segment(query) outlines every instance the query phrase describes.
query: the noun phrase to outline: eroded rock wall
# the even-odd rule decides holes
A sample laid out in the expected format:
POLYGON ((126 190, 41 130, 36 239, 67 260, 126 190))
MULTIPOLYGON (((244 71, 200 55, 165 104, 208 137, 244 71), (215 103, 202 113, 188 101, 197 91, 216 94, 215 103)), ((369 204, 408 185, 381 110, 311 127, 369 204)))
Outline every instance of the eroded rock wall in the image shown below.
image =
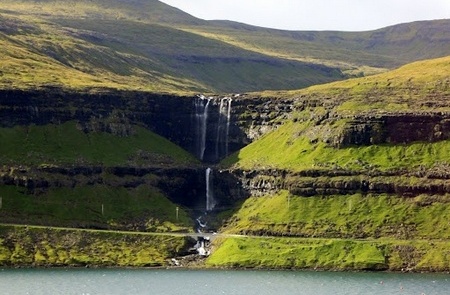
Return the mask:
MULTIPOLYGON (((405 197, 414 197, 422 194, 435 195, 442 195, 450 193, 450 166, 445 164, 438 164, 430 169, 424 169, 402 170, 386 172, 374 171, 318 170, 308 170, 297 172, 276 169, 247 171, 243 170, 232 170, 226 172, 235 175, 243 189, 253 196, 261 196, 274 194, 282 190, 287 190, 294 195, 305 196, 348 195, 358 193, 389 194, 393 194, 405 197)), ((234 198, 240 198, 235 193, 234 198)))

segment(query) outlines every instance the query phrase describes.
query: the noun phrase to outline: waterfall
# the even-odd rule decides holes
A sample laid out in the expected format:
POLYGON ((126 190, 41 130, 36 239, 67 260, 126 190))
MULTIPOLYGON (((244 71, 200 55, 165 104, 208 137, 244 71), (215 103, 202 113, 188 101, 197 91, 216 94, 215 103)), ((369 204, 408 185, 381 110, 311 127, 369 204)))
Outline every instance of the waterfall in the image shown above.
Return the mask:
POLYGON ((208 119, 208 110, 210 102, 212 98, 211 97, 207 98, 201 94, 195 101, 195 108, 196 130, 196 147, 197 155, 200 160, 203 160, 206 147, 207 121, 208 119), (203 102, 206 101, 206 104, 203 102))
POLYGON ((225 151, 225 156, 228 156, 229 150, 229 142, 228 140, 229 136, 229 132, 231 116, 231 108, 232 98, 229 98, 228 101, 227 115, 226 130, 226 134, 225 151))
POLYGON ((208 109, 211 99, 209 98, 206 103, 203 114, 202 119, 201 139, 200 159, 201 160, 203 160, 205 151, 206 149, 206 139, 207 127, 208 109))
POLYGON ((225 98, 222 98, 220 102, 219 109, 219 117, 217 127, 216 138, 215 153, 215 157, 216 159, 220 159, 220 149, 221 145, 220 144, 222 140, 224 122, 225 118, 224 117, 226 111, 224 107, 225 105, 225 98))
POLYGON ((216 204, 214 199, 212 183, 212 169, 207 167, 206 172, 206 211, 210 211, 213 210, 216 204))
POLYGON ((228 141, 230 124, 231 114, 231 106, 232 98, 228 97, 225 97, 220 100, 219 111, 219 117, 217 126, 216 139, 215 154, 217 160, 224 156, 228 156, 228 141))
POLYGON ((220 99, 211 97, 206 97, 203 95, 198 95, 194 102, 195 112, 195 125, 194 150, 197 158, 203 161, 214 162, 219 160, 229 154, 229 141, 228 139, 230 131, 232 97, 224 97, 220 99), (212 129, 211 126, 218 126, 212 129), (210 128, 207 127, 210 123, 210 128))

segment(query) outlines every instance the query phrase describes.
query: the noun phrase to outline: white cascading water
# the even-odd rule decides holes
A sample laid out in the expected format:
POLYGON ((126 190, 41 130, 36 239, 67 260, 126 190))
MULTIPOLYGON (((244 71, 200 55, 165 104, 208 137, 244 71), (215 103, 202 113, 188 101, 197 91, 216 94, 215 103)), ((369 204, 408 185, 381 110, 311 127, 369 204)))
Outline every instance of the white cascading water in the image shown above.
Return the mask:
POLYGON ((206 147, 207 121, 208 119, 208 110, 210 102, 212 99, 211 97, 207 98, 201 94, 195 101, 195 111, 196 125, 197 147, 197 155, 200 160, 203 160, 206 147), (203 102, 206 101, 206 104, 203 102))
POLYGON ((231 114, 231 106, 232 98, 228 97, 225 97, 221 99, 219 107, 219 117, 217 127, 216 142, 215 151, 216 159, 218 160, 222 157, 228 155, 228 141, 230 124, 231 114))
POLYGON ((225 152, 225 156, 228 156, 228 147, 229 141, 228 143, 229 133, 230 126, 231 114, 231 108, 232 98, 228 98, 227 118, 226 129, 226 135, 225 152))
POLYGON ((210 211, 213 210, 216 204, 214 198, 212 183, 212 170, 211 168, 207 168, 206 171, 206 196, 206 211, 210 211))
POLYGON ((225 98, 222 98, 220 102, 219 109, 219 117, 217 127, 216 137, 215 154, 215 158, 218 159, 220 158, 220 143, 222 138, 224 122, 224 102, 225 98))

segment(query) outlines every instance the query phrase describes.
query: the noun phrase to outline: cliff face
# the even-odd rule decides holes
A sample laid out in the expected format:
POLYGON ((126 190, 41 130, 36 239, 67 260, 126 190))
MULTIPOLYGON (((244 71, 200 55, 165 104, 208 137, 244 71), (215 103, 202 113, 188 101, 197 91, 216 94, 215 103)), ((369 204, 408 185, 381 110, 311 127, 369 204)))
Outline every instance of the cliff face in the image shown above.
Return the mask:
POLYGON ((120 136, 126 136, 132 133, 132 125, 144 126, 189 151, 205 162, 213 163, 238 150, 266 132, 273 129, 273 119, 281 117, 285 117, 291 107, 290 102, 286 101, 274 103, 268 98, 249 98, 237 95, 226 97, 188 97, 138 92, 124 92, 82 93, 63 91, 56 89, 48 89, 35 91, 7 90, 0 91, 0 127, 12 127, 18 125, 32 125, 61 124, 68 121, 77 121, 79 129, 87 133, 99 131, 107 132, 120 136))
POLYGON ((320 196, 343 195, 350 195, 358 193, 367 194, 391 194, 406 197, 415 197, 422 194, 435 195, 444 195, 450 192, 450 166, 446 165, 437 165, 430 169, 404 170, 385 172, 365 170, 366 171, 349 171, 338 169, 329 171, 323 170, 309 170, 298 172, 271 169, 267 170, 257 170, 249 171, 235 170, 231 172, 238 177, 244 189, 254 196, 262 196, 276 193, 282 190, 288 190, 292 195, 305 196, 320 196))
POLYGON ((0 126, 5 127, 11 127, 17 125, 31 125, 59 124, 72 120, 79 122, 79 128, 86 132, 95 131, 106 131, 118 135, 127 136, 126 127, 132 124, 142 125, 150 129, 176 143, 180 143, 184 147, 192 146, 192 139, 189 135, 191 113, 191 99, 184 97, 134 92, 81 93, 62 91, 58 89, 47 89, 35 91, 6 90, 0 91, 0 103, 2 107, 0 111, 0 126))
MULTIPOLYGON (((183 166, 179 167, 172 163, 165 164, 159 159, 145 165, 129 164, 122 166, 107 166, 99 164, 78 162, 52 165, 44 162, 39 166, 28 166, 21 163, 4 163, 0 171, 0 185, 24 188, 29 194, 39 195, 56 188, 70 188, 100 185, 111 187, 133 189, 143 185, 159 189, 175 203, 191 208, 203 208, 205 201, 206 188, 205 170, 207 165, 212 165, 221 159, 248 144, 255 135, 249 134, 261 129, 272 117, 270 108, 260 106, 266 101, 257 101, 253 106, 245 103, 246 99, 238 96, 228 97, 211 97, 202 99, 198 96, 190 97, 132 92, 79 93, 63 91, 56 89, 35 90, 37 91, 4 90, 0 92, 0 127, 5 128, 34 125, 41 126, 50 124, 59 125, 69 121, 74 121, 78 130, 87 134, 102 132, 121 137, 134 136, 135 126, 143 126, 181 146, 192 153, 205 164, 195 164, 190 167, 183 166), (261 107, 267 111, 260 111, 261 107)), ((246 196, 245 192, 227 194, 228 191, 240 191, 234 188, 239 180, 229 173, 224 179, 218 173, 214 180, 220 188, 214 189, 215 199, 222 205, 231 205, 234 199, 230 195, 246 196)))
MULTIPOLYGON (((205 194, 204 170, 282 124, 286 119, 297 120, 292 114, 307 109, 326 109, 310 113, 310 117, 299 119, 312 123, 315 134, 311 141, 322 141, 331 147, 340 148, 378 144, 407 144, 413 142, 434 142, 450 139, 450 114, 445 112, 385 112, 345 116, 335 112, 335 106, 310 99, 307 104, 300 104, 293 99, 274 99, 240 95, 207 97, 201 96, 189 97, 133 92, 76 93, 50 89, 35 91, 1 91, 0 96, 0 126, 61 124, 67 121, 76 121, 79 129, 87 133, 101 131, 121 136, 131 136, 134 125, 144 126, 188 150, 205 164, 194 168, 90 167, 34 168, 25 170, 3 171, 2 180, 3 185, 18 185, 31 190, 43 189, 47 187, 85 185, 108 182, 101 175, 105 173, 115 176, 112 185, 134 187, 144 183, 145 175, 156 175, 158 179, 156 186, 166 193, 173 201, 188 206, 195 206, 205 194), (56 182, 47 179, 54 179, 53 175, 59 175, 56 182)), ((358 192, 389 193, 407 195, 426 193, 444 194, 450 192, 447 182, 449 178, 449 169, 437 163, 434 168, 425 171, 405 170, 381 172, 368 167, 358 170, 344 169, 340 167, 321 169, 308 169, 300 173, 281 169, 264 169, 247 171, 239 169, 214 170, 214 188, 216 197, 222 205, 228 206, 238 199, 253 195, 262 195, 286 189, 294 194, 311 196, 316 195, 347 194, 358 192), (407 183, 401 179, 413 177, 415 184, 407 183)))
POLYGON ((405 144, 418 141, 433 142, 450 139, 450 114, 446 112, 425 112, 423 113, 403 113, 383 114, 376 116, 359 116, 351 119, 345 126, 337 141, 333 144, 337 147, 344 147, 354 145, 365 145, 389 143, 394 144, 405 144))

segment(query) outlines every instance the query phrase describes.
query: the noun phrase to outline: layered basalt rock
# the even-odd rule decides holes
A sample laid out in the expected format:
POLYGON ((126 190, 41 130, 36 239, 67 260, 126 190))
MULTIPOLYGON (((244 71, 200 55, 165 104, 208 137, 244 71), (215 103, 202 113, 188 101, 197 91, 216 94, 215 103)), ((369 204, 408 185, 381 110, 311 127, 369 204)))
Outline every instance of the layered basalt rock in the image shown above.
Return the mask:
MULTIPOLYGON (((231 95, 228 113, 222 111, 224 96, 207 97, 210 102, 205 123, 212 132, 205 133, 205 166, 193 168, 196 172, 182 167, 169 169, 129 167, 61 167, 34 168, 26 173, 2 173, 2 185, 18 185, 34 190, 57 186, 87 185, 106 181, 101 175, 107 173, 115 176, 112 185, 132 187, 145 183, 145 175, 157 175, 160 180, 156 185, 168 194, 173 200, 184 204, 185 200, 180 197, 189 186, 187 196, 202 195, 204 188, 204 169, 216 163, 223 157, 236 151, 270 131, 275 129, 287 119, 297 120, 291 114, 309 110, 310 115, 302 120, 313 122, 311 141, 322 141, 336 148, 377 144, 406 144, 417 141, 430 142, 450 139, 450 113, 440 111, 394 112, 377 112, 354 115, 346 115, 338 112, 336 108, 344 99, 321 99, 313 96, 285 99, 270 98, 245 95, 231 95), (227 125, 227 152, 218 154, 217 150, 220 126, 224 121, 227 125), (57 175, 56 180, 48 175, 57 175)), ((120 136, 129 136, 133 134, 133 126, 143 126, 178 144, 195 155, 198 147, 198 135, 194 131, 198 122, 196 118, 196 100, 200 96, 181 96, 124 91, 113 92, 109 91, 73 92, 50 88, 38 90, 0 90, 0 127, 54 124, 59 124, 69 121, 76 121, 79 129, 85 132, 107 132, 120 136)), ((307 196, 337 194, 348 194, 357 192, 394 193, 405 195, 449 193, 447 182, 450 174, 446 169, 428 169, 425 176, 413 176, 418 184, 404 184, 396 180, 421 171, 394 171, 378 174, 368 171, 346 171, 337 169, 309 170, 299 173, 275 170, 242 171, 213 169, 220 175, 214 178, 215 193, 223 204, 230 204, 235 200, 251 195, 261 195, 273 193, 281 189, 287 189, 294 194, 307 196)), ((310 136, 306 130, 304 136, 310 136)))
POLYGON ((46 193, 48 190, 62 187, 71 188, 96 185, 102 185, 113 187, 135 188, 139 186, 144 185, 157 188, 166 195, 174 202, 188 207, 196 205, 204 195, 204 190, 205 184, 203 168, 197 167, 188 168, 188 167, 167 168, 159 167, 113 167, 91 166, 62 167, 58 166, 24 167, 26 166, 3 166, 0 170, 0 185, 10 185, 23 188, 27 190, 29 194, 37 195, 46 193))
POLYGON ((310 197, 315 196, 342 195, 347 195, 359 193, 366 194, 392 194, 404 197, 414 197, 422 194, 435 195, 442 195, 450 193, 450 167, 446 165, 437 165, 431 169, 421 170, 421 169, 409 171, 405 170, 381 172, 382 171, 357 171, 335 170, 307 170, 299 172, 272 169, 264 170, 254 170, 250 171, 238 170, 226 171, 236 176, 239 179, 241 186, 253 196, 262 196, 276 193, 281 190, 287 190, 293 195, 310 197))
POLYGON ((394 144, 406 144, 419 141, 428 142, 435 142, 450 139, 450 113, 442 112, 423 112, 419 113, 403 113, 379 114, 375 116, 358 116, 350 119, 345 125, 340 135, 334 143, 335 146, 340 148, 355 145, 365 145, 389 143, 394 144))
MULTIPOLYGON (((26 126, 32 124, 38 125, 55 124, 61 124, 68 121, 76 121, 79 129, 85 132, 108 132, 118 136, 128 136, 133 134, 133 125, 143 126, 179 145, 195 155, 197 147, 196 120, 195 100, 198 96, 181 96, 132 91, 109 91, 75 92, 49 88, 37 90, 0 90, 0 127, 26 126)), ((274 102, 269 98, 256 98, 237 95, 233 95, 229 115, 230 119, 227 130, 227 153, 222 152, 218 158, 215 151, 217 144, 218 136, 216 131, 221 128, 219 124, 224 121, 219 110, 223 96, 212 96, 207 115, 206 152, 205 161, 213 163, 238 150, 268 131, 273 129, 274 120, 280 117, 284 117, 291 111, 292 107, 290 101, 282 101, 274 102)))

